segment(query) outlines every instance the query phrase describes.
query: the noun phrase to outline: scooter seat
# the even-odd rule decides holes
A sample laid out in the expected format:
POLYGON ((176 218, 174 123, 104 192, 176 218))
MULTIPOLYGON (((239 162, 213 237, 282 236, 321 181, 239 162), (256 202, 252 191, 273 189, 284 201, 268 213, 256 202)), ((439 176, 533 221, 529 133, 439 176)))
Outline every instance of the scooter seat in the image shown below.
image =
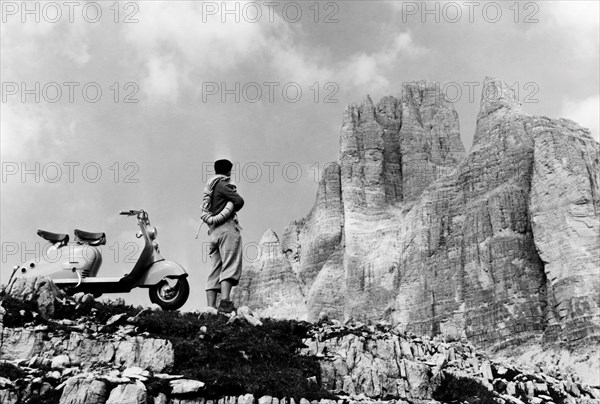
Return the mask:
POLYGON ((69 234, 54 233, 47 231, 46 231, 39 229, 37 232, 38 235, 44 239, 52 243, 59 243, 67 244, 69 241, 69 234))
POLYGON ((93 245, 106 245, 106 236, 104 232, 100 233, 87 232, 79 229, 74 229, 74 233, 78 241, 82 243, 93 245))

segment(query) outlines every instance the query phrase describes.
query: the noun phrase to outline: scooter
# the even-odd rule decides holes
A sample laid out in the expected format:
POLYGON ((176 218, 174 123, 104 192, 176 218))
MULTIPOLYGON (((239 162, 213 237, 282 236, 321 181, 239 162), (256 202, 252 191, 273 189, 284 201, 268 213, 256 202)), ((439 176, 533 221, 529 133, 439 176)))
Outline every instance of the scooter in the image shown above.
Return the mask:
POLYGON ((37 234, 52 244, 45 257, 61 257, 55 260, 37 258, 33 261, 14 267, 9 282, 15 277, 24 277, 43 276, 52 279, 54 283, 68 294, 80 292, 90 293, 99 298, 104 293, 127 293, 137 287, 149 289, 149 297, 152 302, 157 304, 164 310, 177 310, 185 304, 189 295, 188 273, 182 266, 174 262, 165 260, 160 254, 157 238, 157 229, 150 224, 148 213, 143 210, 120 211, 123 216, 136 216, 140 229, 135 236, 144 239, 144 247, 132 270, 122 277, 97 277, 102 261, 102 253, 100 246, 106 244, 106 233, 93 233, 75 229, 75 243, 69 243, 69 235, 38 230, 37 234))

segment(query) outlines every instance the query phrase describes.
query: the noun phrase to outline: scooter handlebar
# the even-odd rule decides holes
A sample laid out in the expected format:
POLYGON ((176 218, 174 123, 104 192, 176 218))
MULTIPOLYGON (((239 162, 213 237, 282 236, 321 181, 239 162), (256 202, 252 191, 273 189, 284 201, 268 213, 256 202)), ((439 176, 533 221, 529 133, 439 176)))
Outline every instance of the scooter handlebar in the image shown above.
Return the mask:
POLYGON ((130 216, 137 215, 141 212, 139 211, 134 210, 131 210, 127 211, 120 211, 119 214, 121 215, 125 215, 130 216))

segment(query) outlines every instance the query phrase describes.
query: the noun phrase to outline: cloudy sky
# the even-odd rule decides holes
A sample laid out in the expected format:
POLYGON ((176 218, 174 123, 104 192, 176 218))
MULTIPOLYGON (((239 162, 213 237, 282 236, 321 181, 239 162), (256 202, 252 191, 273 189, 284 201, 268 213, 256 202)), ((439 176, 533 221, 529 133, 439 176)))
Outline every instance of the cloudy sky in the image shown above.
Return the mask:
MULTIPOLYGON (((247 261, 253 260, 260 237, 268 227, 280 233, 291 220, 303 217, 313 205, 319 174, 327 163, 338 159, 341 116, 347 104, 359 102, 368 94, 376 101, 386 95, 399 95, 403 82, 425 79, 439 83, 460 114, 462 140, 468 150, 471 146, 484 76, 495 76, 513 85, 528 113, 574 119, 599 135, 599 5, 598 1, 476 2, 341 1, 265 2, 222 1, 29 2, 26 10, 20 1, 2 1, 1 48, 1 225, 2 259, 0 282, 7 282, 11 267, 45 246, 35 233, 38 228, 72 234, 73 228, 107 232, 103 273, 114 276, 128 271, 127 257, 135 254, 135 219, 118 217, 118 210, 144 208, 158 229, 162 255, 188 268, 193 293, 185 309, 197 309, 204 305, 204 285, 208 270, 205 230, 195 239, 203 186, 215 158, 228 158, 237 163, 234 178, 247 206, 240 212, 247 261)), ((145 292, 139 291, 125 298, 131 303, 148 304, 145 292)))

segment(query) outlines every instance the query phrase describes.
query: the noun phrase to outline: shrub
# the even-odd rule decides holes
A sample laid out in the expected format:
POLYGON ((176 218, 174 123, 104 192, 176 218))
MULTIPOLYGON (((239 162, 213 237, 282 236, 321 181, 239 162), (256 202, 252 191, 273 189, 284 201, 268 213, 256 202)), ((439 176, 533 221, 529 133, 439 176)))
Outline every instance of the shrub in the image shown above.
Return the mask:
POLYGON ((432 395, 434 399, 444 403, 459 403, 480 404, 496 404, 493 393, 486 388, 482 383, 477 380, 472 378, 459 376, 449 372, 444 372, 444 377, 441 384, 432 395))
POLYGON ((38 308, 36 303, 31 301, 26 302, 13 298, 9 296, 5 296, 1 303, 2 306, 6 311, 3 317, 3 325, 7 327, 14 328, 22 327, 26 324, 32 323, 35 324, 40 324, 46 321, 39 314, 38 308))
POLYGON ((0 362, 0 376, 10 380, 16 380, 24 377, 27 374, 17 366, 11 363, 7 362, 0 362))

